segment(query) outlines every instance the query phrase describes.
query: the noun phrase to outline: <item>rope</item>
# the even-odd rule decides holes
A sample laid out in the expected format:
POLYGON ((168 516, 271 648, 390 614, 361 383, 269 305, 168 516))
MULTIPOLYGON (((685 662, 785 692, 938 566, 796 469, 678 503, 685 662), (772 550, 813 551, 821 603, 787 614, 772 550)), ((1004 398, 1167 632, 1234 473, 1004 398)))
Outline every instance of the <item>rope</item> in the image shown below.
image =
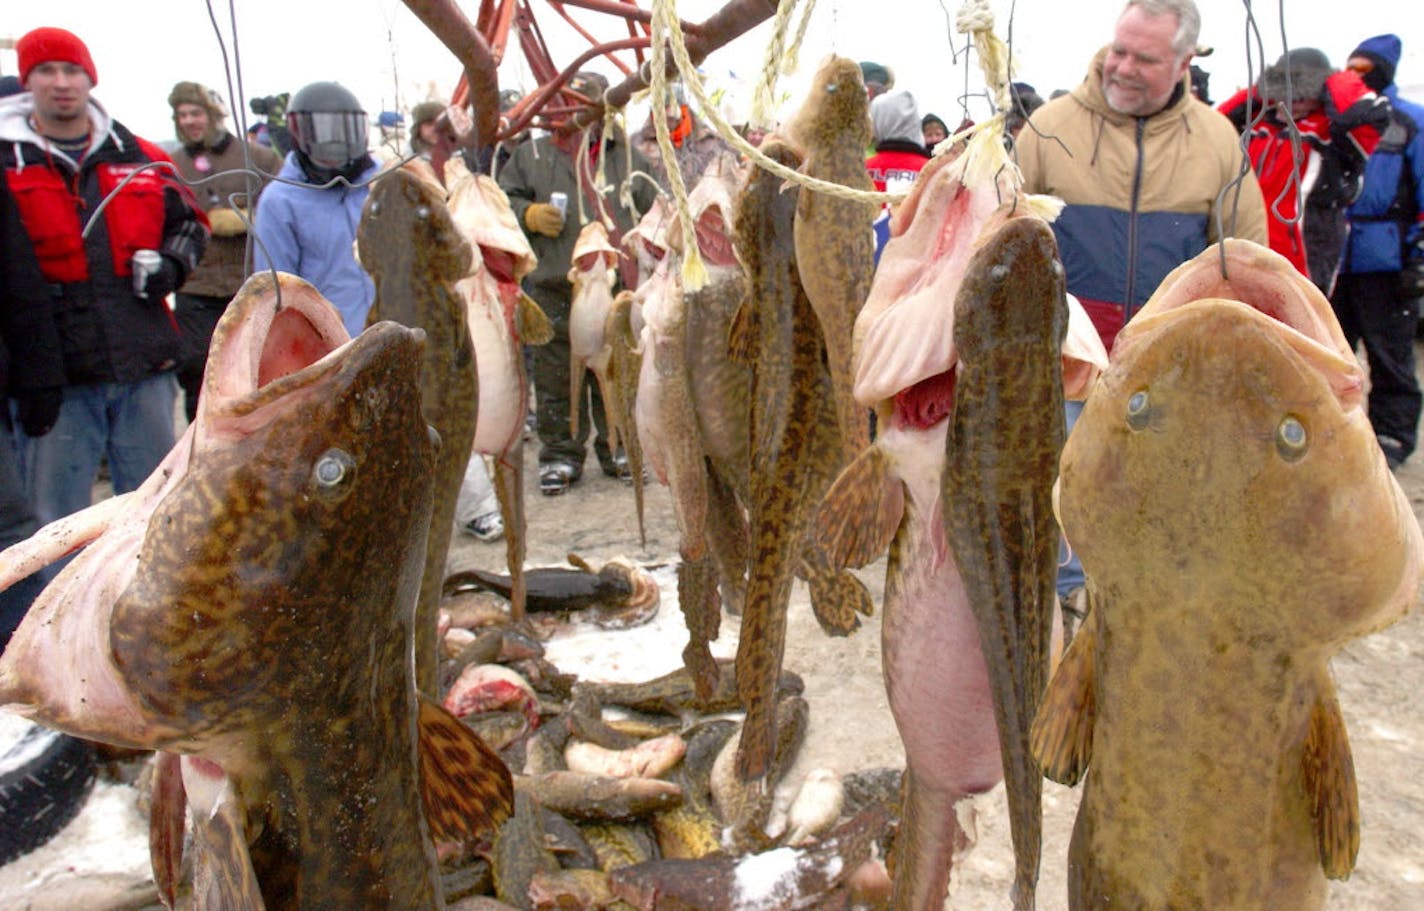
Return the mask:
POLYGON ((748 120, 749 125, 764 130, 771 126, 774 107, 773 93, 777 79, 781 72, 787 31, 797 0, 780 0, 773 24, 771 37, 767 44, 762 70, 753 94, 752 105, 748 120))
MULTIPOLYGON (((674 0, 655 0, 652 7, 651 90, 652 118, 658 145, 671 188, 679 218, 683 241, 682 277, 687 290, 694 291, 703 287, 708 279, 708 273, 700 255, 687 197, 687 190, 677 163, 666 120, 668 93, 666 66, 667 39, 671 36, 674 43, 682 47, 684 58, 686 53, 679 21, 675 13, 674 0)), ((679 71, 687 74, 678 60, 679 71)), ((695 71, 688 60, 687 70, 695 71)), ((699 94, 698 99, 701 103, 704 97, 699 94)))
POLYGON ((782 68, 785 73, 793 73, 799 68, 799 52, 809 24, 810 18, 815 6, 815 0, 806 0, 799 26, 790 48, 786 51, 784 64, 782 68))
MULTIPOLYGON (((700 78, 687 52, 684 37, 676 17, 672 17, 668 35, 668 45, 683 82, 698 104, 704 116, 724 140, 757 166, 801 187, 840 198, 877 204, 898 203, 906 198, 906 193, 884 193, 854 189, 835 183, 814 178, 791 169, 771 159, 750 143, 731 126, 708 98, 700 78)), ((670 5, 673 0, 655 0, 653 10, 670 5)), ((653 77, 656 81, 658 71, 655 61, 653 77)))

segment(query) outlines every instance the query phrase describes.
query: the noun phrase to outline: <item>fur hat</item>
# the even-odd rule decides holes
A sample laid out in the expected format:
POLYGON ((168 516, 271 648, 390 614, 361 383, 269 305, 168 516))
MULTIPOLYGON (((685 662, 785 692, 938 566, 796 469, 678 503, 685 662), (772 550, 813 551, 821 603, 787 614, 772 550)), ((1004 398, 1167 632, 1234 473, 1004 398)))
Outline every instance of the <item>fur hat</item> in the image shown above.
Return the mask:
POLYGON ((915 99, 909 91, 883 93, 871 101, 869 107, 874 139, 877 144, 892 141, 900 141, 921 145, 923 141, 920 119, 915 99))
POLYGON ((1262 98, 1268 101, 1306 100, 1320 97, 1324 91, 1326 80, 1334 71, 1329 60, 1323 52, 1315 48, 1295 48, 1285 54, 1274 64, 1264 70, 1257 84, 1257 89, 1262 98), (1289 98, 1287 94, 1287 77, 1289 77, 1289 98))
POLYGON ((208 114, 209 124, 203 138, 203 144, 210 146, 221 136, 227 112, 220 96, 200 83, 189 81, 183 81, 175 84, 170 92, 168 103, 172 109, 176 135, 181 143, 188 144, 189 140, 178 126, 178 106, 185 104, 195 105, 203 108, 208 114))
POLYGON ((49 27, 40 27, 32 30, 20 38, 15 45, 19 66, 21 82, 26 82, 33 68, 43 63, 54 61, 72 63, 82 68, 89 77, 92 85, 97 85, 97 71, 87 46, 74 34, 64 29, 49 27))
POLYGON ((1388 33, 1365 39, 1349 56, 1370 59, 1375 65, 1372 71, 1362 76, 1363 80, 1372 90, 1379 92, 1394 81, 1396 69, 1402 54, 1402 41, 1396 34, 1388 33))
POLYGON ((428 147, 420 135, 420 128, 425 124, 435 121, 446 110, 446 105, 439 101, 432 100, 419 103, 410 109, 410 124, 409 141, 412 149, 416 151, 425 151, 428 147))

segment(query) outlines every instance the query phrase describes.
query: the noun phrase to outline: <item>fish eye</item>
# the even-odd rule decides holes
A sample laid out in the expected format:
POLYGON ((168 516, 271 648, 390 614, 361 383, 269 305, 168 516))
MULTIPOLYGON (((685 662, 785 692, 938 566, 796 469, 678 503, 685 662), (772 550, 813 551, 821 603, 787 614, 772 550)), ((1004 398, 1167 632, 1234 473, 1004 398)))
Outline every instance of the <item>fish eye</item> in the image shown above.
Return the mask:
POLYGON ((839 85, 835 83, 829 83, 826 87, 826 91, 831 94, 836 93, 839 89, 839 85))
POLYGON ((1150 400, 1146 390, 1139 390, 1130 396, 1127 403, 1127 422, 1129 427, 1135 431, 1145 430, 1148 425, 1150 416, 1150 400))
POLYGON ((373 199, 370 203, 369 210, 369 214, 373 216, 378 215, 380 211, 380 205, 379 200, 373 199))
POLYGON ((1003 282, 1009 277, 1011 270, 1009 266, 1001 264, 991 266, 989 273, 992 280, 996 282, 1003 282))
POLYGON ((1305 426, 1295 416, 1287 415, 1278 425, 1275 437, 1275 443, 1278 454, 1287 461, 1294 461, 1302 457, 1308 449, 1309 441, 1305 426))
POLYGON ((417 206, 416 213, 417 217, 423 219, 428 218, 431 213, 430 207, 425 205, 417 206))
POLYGON ((354 477, 356 465, 354 459, 342 449, 332 448, 323 453, 317 460, 314 466, 312 476, 319 492, 332 493, 342 490, 350 485, 350 481, 354 477))

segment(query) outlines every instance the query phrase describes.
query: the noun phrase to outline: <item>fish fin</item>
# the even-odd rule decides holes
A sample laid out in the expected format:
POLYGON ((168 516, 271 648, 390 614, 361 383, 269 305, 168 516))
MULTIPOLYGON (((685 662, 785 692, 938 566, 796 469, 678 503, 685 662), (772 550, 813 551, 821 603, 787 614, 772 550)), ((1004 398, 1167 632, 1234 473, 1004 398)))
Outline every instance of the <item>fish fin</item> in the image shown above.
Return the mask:
POLYGON ((1093 728, 1096 714, 1095 671, 1095 631, 1086 625, 1072 639, 1047 687, 1030 731, 1030 749, 1046 778, 1068 786, 1076 785, 1086 770, 1090 759, 1093 728))
POLYGON ((552 323, 539 305, 529 295, 521 293, 519 301, 518 314, 520 341, 525 344, 536 345, 544 345, 553 339, 554 332, 552 323))
POLYGON ((843 570, 833 574, 814 572, 809 574, 810 597, 813 613, 825 633, 835 636, 845 636, 857 630, 861 624, 858 615, 871 616, 874 612, 873 600, 863 583, 849 571, 843 570))
POLYGON ((1312 812, 1323 871, 1329 879, 1347 880, 1354 868, 1359 848, 1360 830, 1357 785, 1353 761, 1344 722, 1333 686, 1326 679, 1326 690, 1315 701, 1302 754, 1304 781, 1312 812))
POLYGON ((462 840, 474 841, 491 839, 513 810, 513 781, 507 766, 479 737, 440 705, 422 694, 419 698, 419 748, 423 804, 432 836, 437 841, 462 840))
POLYGON ((149 848, 151 866, 160 898, 166 908, 175 908, 182 861, 187 799, 182 780, 180 758, 177 754, 161 752, 156 754, 151 783, 149 848))
POLYGON ((187 756, 180 759, 183 788, 189 799, 192 825, 190 830, 193 860, 190 908, 194 911, 264 911, 265 904, 254 868, 248 816, 236 793, 234 782, 214 763, 197 757, 187 756))
POLYGON ((865 566, 885 553, 901 519, 904 506, 903 486, 891 476, 889 456, 879 446, 870 446, 863 450, 839 475, 828 490, 814 514, 809 538, 815 561, 835 570, 865 566))
POLYGON ((734 315, 728 331, 728 357, 732 363, 751 366, 754 362, 757 350, 757 316, 756 309, 749 297, 744 297, 734 315))

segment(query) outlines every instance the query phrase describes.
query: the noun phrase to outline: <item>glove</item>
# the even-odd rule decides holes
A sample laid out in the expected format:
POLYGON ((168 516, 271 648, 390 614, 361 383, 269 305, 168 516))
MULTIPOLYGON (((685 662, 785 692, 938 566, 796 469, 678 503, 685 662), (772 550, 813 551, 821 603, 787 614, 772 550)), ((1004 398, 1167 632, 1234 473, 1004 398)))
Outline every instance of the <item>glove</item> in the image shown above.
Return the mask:
POLYGON ((44 388, 21 391, 12 391, 11 395, 16 401, 19 422, 26 435, 37 438, 46 435, 56 423, 63 399, 63 390, 59 387, 46 387, 44 388))
POLYGON ((161 257, 160 267, 147 277, 144 287, 144 296, 148 301, 162 302, 165 297, 176 289, 180 280, 180 271, 177 262, 166 254, 161 257))
POLYGON ((564 222, 564 215, 554 206, 547 203, 531 203, 525 210, 524 219, 526 227, 531 231, 552 238, 561 235, 564 222))
POLYGON ((246 214, 230 208, 216 208, 206 212, 213 236, 222 237, 239 236, 247 233, 247 226, 242 216, 246 214))
POLYGON ((1424 256, 1407 258, 1403 263, 1399 276, 1398 287, 1400 298, 1405 299, 1424 298, 1424 256))

